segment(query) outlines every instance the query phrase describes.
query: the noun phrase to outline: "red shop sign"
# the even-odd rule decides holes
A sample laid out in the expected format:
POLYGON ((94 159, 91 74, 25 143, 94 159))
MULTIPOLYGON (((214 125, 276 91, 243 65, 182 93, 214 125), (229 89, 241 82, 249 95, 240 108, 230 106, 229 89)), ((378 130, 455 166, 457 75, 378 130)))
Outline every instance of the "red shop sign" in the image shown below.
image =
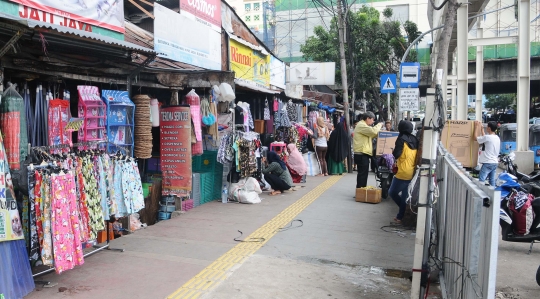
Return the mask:
POLYGON ((162 195, 171 195, 186 196, 192 189, 191 140, 191 116, 189 106, 173 106, 160 109, 160 133, 161 138, 160 143, 161 169, 163 174, 162 185, 162 195))

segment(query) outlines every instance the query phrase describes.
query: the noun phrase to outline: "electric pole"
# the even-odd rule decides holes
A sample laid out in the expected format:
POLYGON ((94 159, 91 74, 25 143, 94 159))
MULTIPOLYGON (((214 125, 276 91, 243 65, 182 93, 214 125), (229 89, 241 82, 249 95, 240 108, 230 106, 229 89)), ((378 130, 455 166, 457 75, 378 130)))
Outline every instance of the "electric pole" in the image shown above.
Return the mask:
MULTIPOLYGON (((345 112, 345 125, 347 128, 347 133, 350 129, 349 109, 349 86, 347 83, 347 64, 345 60, 345 28, 343 18, 343 10, 341 4, 342 0, 338 0, 338 21, 339 43, 339 59, 341 63, 341 82, 343 89, 343 109, 345 112)), ((348 172, 351 173, 352 171, 351 167, 348 167, 348 172)), ((349 155, 349 160, 351 159, 351 155, 349 155)))
MULTIPOLYGON (((350 137, 350 127, 349 104, 348 91, 347 72, 347 68, 345 56, 345 46, 344 21, 342 5, 342 0, 338 0, 337 6, 338 18, 338 28, 339 44, 340 66, 342 83, 343 93, 343 99, 345 118, 346 126, 346 130, 350 137)), ((348 167, 348 172, 352 173, 351 167, 348 167)), ((349 154, 349 160, 353 157, 349 154)))

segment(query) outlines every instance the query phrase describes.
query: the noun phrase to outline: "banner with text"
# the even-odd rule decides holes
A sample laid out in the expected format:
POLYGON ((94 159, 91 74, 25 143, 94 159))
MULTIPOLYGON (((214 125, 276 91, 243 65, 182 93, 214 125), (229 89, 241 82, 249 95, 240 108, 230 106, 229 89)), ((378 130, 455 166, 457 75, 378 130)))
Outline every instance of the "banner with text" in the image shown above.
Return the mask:
POLYGON ((313 63, 315 62, 303 62, 301 63, 290 63, 289 74, 289 79, 288 83, 299 85, 335 85, 335 62, 313 63))
POLYGON ((235 78, 250 84, 258 85, 262 87, 269 87, 270 83, 270 66, 271 60, 270 55, 265 55, 246 46, 232 39, 229 40, 230 48, 230 64, 231 70, 235 72, 235 78))
POLYGON ((154 50, 159 53, 158 56, 204 68, 214 70, 221 70, 221 34, 213 30, 209 27, 156 3, 154 5, 154 50))
POLYGON ((23 5, 19 5, 19 17, 26 19, 30 19, 70 28, 90 32, 92 32, 92 25, 84 22, 71 19, 67 17, 54 14, 46 12, 33 8, 28 7, 23 5))
MULTIPOLYGON (((75 25, 75 20, 81 24, 89 24, 119 32, 124 33, 124 2, 117 0, 96 0, 74 1, 42 0, 9 0, 34 9, 28 12, 31 19, 56 24, 62 19, 73 21, 73 25, 78 27, 74 29, 85 30, 79 28, 80 26, 75 25), (53 16, 58 17, 59 21, 54 21, 53 16), (39 16, 37 10, 41 11, 39 16), (46 12, 49 15, 47 20, 46 12)), ((73 26, 63 26, 74 28, 73 26)))
POLYGON ((17 207, 17 203, 13 196, 11 188, 8 187, 7 181, 11 181, 11 177, 5 172, 9 170, 7 163, 5 152, 1 144, 0 153, 0 242, 7 241, 18 240, 24 238, 22 223, 17 207))
POLYGON ((162 183, 162 195, 172 195, 185 196, 192 188, 192 175, 191 152, 191 116, 189 106, 172 106, 170 107, 162 108, 160 112, 160 129, 161 137, 160 144, 161 168, 163 176, 162 183))
POLYGON ((191 19, 211 28, 217 32, 221 33, 221 0, 180 0, 180 5, 181 13, 191 19))

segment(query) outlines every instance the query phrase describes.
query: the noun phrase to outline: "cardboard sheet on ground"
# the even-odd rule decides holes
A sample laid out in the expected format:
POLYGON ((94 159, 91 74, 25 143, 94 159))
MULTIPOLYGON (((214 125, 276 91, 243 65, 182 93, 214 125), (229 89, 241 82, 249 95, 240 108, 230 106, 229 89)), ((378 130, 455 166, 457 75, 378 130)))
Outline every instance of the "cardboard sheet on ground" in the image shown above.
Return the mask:
POLYGON ((396 141, 399 134, 399 132, 395 132, 383 131, 379 133, 377 139, 376 155, 391 154, 395 146, 396 141))
POLYGON ((450 120, 446 122, 446 123, 441 136, 441 141, 444 147, 465 167, 477 167, 479 146, 477 141, 474 140, 474 121, 450 120))

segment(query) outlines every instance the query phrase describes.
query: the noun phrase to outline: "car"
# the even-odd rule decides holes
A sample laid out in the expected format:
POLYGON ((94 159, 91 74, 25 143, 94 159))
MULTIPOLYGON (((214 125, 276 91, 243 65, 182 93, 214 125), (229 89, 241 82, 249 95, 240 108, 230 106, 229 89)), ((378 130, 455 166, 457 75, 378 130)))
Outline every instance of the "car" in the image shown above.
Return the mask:
POLYGON ((531 119, 530 118, 529 124, 540 124, 540 118, 536 117, 535 117, 531 119))
POLYGON ((476 114, 474 113, 469 113, 468 116, 468 120, 476 120, 476 114))

